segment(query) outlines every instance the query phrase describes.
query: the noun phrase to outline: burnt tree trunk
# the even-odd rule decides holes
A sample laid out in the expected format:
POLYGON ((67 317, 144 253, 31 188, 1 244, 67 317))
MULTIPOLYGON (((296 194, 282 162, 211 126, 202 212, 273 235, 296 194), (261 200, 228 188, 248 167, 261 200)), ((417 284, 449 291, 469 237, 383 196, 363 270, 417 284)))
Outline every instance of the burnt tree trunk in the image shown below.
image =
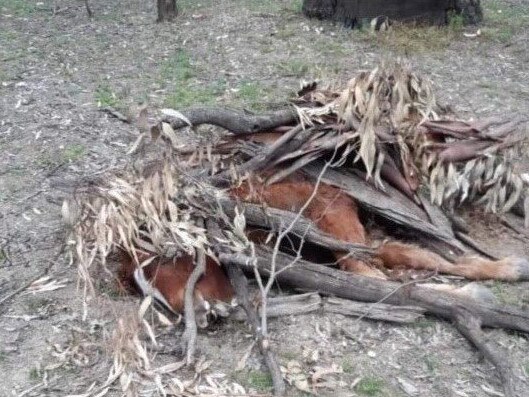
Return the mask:
POLYGON ((303 12, 306 16, 321 19, 329 19, 343 23, 349 27, 359 27, 377 17, 384 16, 391 20, 406 21, 413 21, 438 25, 447 23, 448 12, 453 11, 463 16, 466 23, 478 23, 482 18, 480 0, 303 0, 303 12))
POLYGON ((175 0, 157 0, 157 7, 158 15, 157 22, 171 21, 177 17, 178 13, 178 8, 175 0))
POLYGON ((481 0, 454 0, 454 9, 455 13, 462 16, 465 24, 477 24, 483 20, 483 12, 481 6, 481 0))

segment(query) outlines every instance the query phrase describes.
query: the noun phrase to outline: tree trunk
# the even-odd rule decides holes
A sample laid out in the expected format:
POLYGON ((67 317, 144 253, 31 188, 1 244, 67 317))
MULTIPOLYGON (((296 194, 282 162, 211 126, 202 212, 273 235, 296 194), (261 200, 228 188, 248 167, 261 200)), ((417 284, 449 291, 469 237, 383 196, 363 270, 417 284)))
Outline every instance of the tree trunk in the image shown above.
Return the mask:
POLYGON ((480 0, 353 0, 303 0, 303 11, 306 16, 322 19, 329 19, 344 23, 347 27, 359 27, 377 17, 384 16, 392 20, 421 22, 431 24, 445 24, 447 20, 447 11, 453 10, 464 17, 465 23, 478 23, 482 18, 480 0))
POLYGON ((157 22, 171 21, 177 17, 178 13, 178 8, 175 0, 157 0, 157 7, 158 15, 157 22))
POLYGON ((481 6, 481 0, 454 0, 454 9, 456 14, 462 16, 465 24, 477 24, 483 20, 483 12, 481 6))

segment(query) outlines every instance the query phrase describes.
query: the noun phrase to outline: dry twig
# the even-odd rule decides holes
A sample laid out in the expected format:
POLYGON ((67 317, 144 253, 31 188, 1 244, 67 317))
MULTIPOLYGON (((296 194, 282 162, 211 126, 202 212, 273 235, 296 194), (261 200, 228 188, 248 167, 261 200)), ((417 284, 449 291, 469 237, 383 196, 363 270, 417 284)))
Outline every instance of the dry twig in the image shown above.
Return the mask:
MULTIPOLYGON (((263 331, 254 308, 250 302, 246 277, 244 275, 237 265, 233 264, 228 264, 227 269, 228 275, 236 292, 237 298, 242 306, 247 316, 247 320, 254 331, 260 351, 264 358, 266 365, 269 370, 272 379, 274 395, 281 396, 285 394, 286 390, 280 369, 276 358, 270 347, 270 341, 263 331)), ((262 312, 261 317, 267 314, 262 312)))
POLYGON ((206 265, 206 255, 204 249, 198 249, 196 263, 195 267, 188 280, 187 281, 185 291, 185 307, 184 311, 185 317, 185 330, 182 336, 182 341, 184 350, 186 353, 186 361, 189 366, 193 361, 196 348, 197 328, 195 313, 194 293, 196 284, 205 271, 206 265))

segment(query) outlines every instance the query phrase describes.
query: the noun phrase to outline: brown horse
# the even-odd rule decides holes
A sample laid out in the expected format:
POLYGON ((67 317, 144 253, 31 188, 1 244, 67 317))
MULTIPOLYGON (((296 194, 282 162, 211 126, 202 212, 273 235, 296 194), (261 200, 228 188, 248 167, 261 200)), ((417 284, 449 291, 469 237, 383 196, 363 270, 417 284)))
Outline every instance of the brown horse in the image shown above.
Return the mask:
MULTIPOLYGON (((374 241, 369 235, 360 220, 357 202, 338 188, 323 183, 317 184, 306 177, 300 171, 281 181, 270 185, 263 182, 257 174, 253 176, 239 186, 230 189, 229 194, 237 200, 295 212, 305 209, 303 215, 311 220, 323 231, 342 241, 374 246, 374 241)), ((333 252, 332 254, 341 269, 370 277, 387 278, 388 271, 399 269, 424 270, 452 275, 462 276, 470 280, 482 280, 489 279, 509 281, 529 280, 529 262, 522 258, 510 257, 495 261, 476 257, 460 257, 452 263, 435 253, 417 246, 395 241, 389 241, 376 245, 374 257, 368 262, 361 261, 348 257, 347 252, 333 252)), ((138 277, 149 282, 165 303, 177 312, 182 312, 184 305, 184 291, 186 282, 193 269, 193 259, 189 256, 183 256, 178 258, 154 260, 140 271, 137 264, 129 257, 123 258, 119 274, 122 281, 126 286, 137 286, 139 282, 138 277)), ((212 258, 208 258, 206 270, 196 287, 195 297, 199 304, 208 306, 217 301, 229 301, 234 294, 229 281, 219 266, 212 258)), ((262 233, 249 233, 249 239, 262 240, 262 233)), ((140 255, 139 262, 149 259, 149 254, 140 255)))

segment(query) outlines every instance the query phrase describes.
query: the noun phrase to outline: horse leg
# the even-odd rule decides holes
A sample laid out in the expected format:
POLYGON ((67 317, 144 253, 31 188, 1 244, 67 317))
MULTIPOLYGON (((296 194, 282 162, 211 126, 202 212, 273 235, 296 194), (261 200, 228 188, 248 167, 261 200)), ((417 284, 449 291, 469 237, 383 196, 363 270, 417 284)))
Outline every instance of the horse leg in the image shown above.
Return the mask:
POLYGON ((475 280, 484 280, 489 279, 509 281, 529 280, 529 262, 522 258, 510 257, 499 260, 491 260, 475 257, 462 257, 458 259, 453 263, 430 251, 412 245, 395 242, 385 243, 378 247, 376 255, 386 268, 408 268, 420 270, 429 270, 452 275, 462 276, 468 279, 475 280))

